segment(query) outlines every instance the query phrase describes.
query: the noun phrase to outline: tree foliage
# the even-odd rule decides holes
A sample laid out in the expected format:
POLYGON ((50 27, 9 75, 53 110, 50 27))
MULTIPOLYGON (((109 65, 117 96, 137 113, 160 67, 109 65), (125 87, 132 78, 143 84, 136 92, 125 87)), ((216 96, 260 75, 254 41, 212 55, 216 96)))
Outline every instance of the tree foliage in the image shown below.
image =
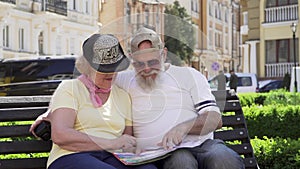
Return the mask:
POLYGON ((168 49, 169 53, 168 52, 168 57, 171 62, 172 63, 176 65, 182 64, 182 60, 190 65, 190 60, 193 55, 194 48, 195 44, 195 31, 193 27, 191 22, 191 18, 187 13, 186 9, 183 7, 181 7, 178 1, 176 1, 171 5, 167 5, 165 11, 166 15, 165 16, 164 28, 165 34, 164 38, 165 40, 165 45, 168 49))

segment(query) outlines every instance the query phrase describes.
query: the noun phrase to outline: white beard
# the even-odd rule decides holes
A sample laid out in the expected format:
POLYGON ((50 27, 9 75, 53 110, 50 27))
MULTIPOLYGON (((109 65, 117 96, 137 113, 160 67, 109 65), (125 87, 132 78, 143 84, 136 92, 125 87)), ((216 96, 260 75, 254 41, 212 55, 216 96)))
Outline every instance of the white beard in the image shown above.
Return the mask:
POLYGON ((148 73, 140 72, 140 73, 136 75, 136 79, 138 84, 141 88, 147 92, 151 91, 157 87, 157 82, 161 72, 158 70, 152 70, 152 71, 148 73), (149 75, 154 75, 152 74, 156 74, 156 78, 154 79, 149 75), (149 76, 145 78, 144 76, 149 76))
POLYGON ((161 72, 162 74, 165 70, 165 66, 164 62, 161 62, 161 65, 160 70, 156 69, 151 70, 150 72, 146 73, 142 71, 136 74, 136 79, 138 84, 144 91, 149 92, 156 88, 159 83, 160 80, 161 82, 161 72), (152 74, 156 74, 156 78, 154 79, 149 75, 154 75, 152 74), (144 76, 149 76, 145 78, 144 76))

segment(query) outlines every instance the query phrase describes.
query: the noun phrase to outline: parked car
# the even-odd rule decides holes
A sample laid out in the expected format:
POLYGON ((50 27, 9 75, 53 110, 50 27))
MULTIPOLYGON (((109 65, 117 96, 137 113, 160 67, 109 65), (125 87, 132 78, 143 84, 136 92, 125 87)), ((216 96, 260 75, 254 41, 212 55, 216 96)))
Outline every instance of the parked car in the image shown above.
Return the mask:
POLYGON ((268 92, 272 90, 274 90, 284 88, 283 83, 283 81, 281 80, 270 80, 269 82, 263 85, 261 85, 258 91, 259 92, 268 92))
POLYGON ((43 81, 39 81, 21 82, 16 83, 4 84, 0 85, 0 96, 24 96, 43 95, 52 95, 55 90, 62 80, 47 80, 43 81))
MULTIPOLYGON (((255 92, 257 92, 259 86, 256 74, 252 73, 236 73, 236 74, 238 77, 238 82, 237 93, 255 92)), ((210 80, 214 78, 213 76, 212 78, 210 78, 209 83, 212 90, 217 90, 217 81, 210 80)), ((229 80, 230 77, 230 75, 229 73, 225 73, 225 74, 229 80)), ((227 82, 226 87, 227 85, 226 89, 229 90, 229 82, 227 82)))
POLYGON ((65 79, 71 79, 79 73, 74 68, 77 55, 68 55, 66 56, 42 56, 36 57, 36 56, 29 58, 14 58, 4 59, 0 60, 0 84, 5 84, 21 82, 36 81, 50 80, 65 79))
POLYGON ((75 61, 77 57, 76 55, 68 55, 66 56, 44 56, 28 58, 21 58, 23 59, 16 58, 6 59, 0 60, 0 96, 14 96, 37 95, 51 95, 62 80, 76 78, 80 74, 75 68, 75 61))

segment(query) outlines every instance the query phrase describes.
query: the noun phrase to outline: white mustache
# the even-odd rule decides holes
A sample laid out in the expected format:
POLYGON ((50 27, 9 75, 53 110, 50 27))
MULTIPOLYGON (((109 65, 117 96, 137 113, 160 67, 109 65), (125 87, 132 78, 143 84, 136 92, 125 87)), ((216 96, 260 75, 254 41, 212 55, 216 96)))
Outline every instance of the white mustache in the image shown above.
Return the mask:
POLYGON ((142 72, 138 73, 143 76, 149 76, 154 74, 158 74, 160 70, 152 70, 149 72, 140 71, 142 72))

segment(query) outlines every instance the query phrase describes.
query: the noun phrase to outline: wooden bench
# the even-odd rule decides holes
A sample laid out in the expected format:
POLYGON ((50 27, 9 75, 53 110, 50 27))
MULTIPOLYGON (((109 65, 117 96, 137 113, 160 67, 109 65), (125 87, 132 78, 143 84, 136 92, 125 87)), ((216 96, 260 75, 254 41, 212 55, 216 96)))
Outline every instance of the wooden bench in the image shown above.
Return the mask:
MULTIPOLYGON (((51 150, 51 141, 44 141, 35 139, 29 131, 28 131, 31 124, 38 116, 46 111, 51 96, 23 96, 21 97, 15 96, 9 97, 0 97, 0 169, 46 169, 47 154, 42 157, 37 157, 37 153, 47 153, 51 150), (21 158, 14 156, 16 154, 26 154, 26 158, 21 158)), ((232 149, 243 156, 245 165, 247 169, 253 169, 257 168, 257 164, 255 160, 246 125, 244 116, 237 96, 231 94, 227 91, 218 91, 212 93, 216 96, 217 102, 220 108, 224 113, 223 117, 223 128, 215 133, 215 137, 223 140, 227 142, 230 141, 239 141, 239 143, 229 144, 232 149)))

